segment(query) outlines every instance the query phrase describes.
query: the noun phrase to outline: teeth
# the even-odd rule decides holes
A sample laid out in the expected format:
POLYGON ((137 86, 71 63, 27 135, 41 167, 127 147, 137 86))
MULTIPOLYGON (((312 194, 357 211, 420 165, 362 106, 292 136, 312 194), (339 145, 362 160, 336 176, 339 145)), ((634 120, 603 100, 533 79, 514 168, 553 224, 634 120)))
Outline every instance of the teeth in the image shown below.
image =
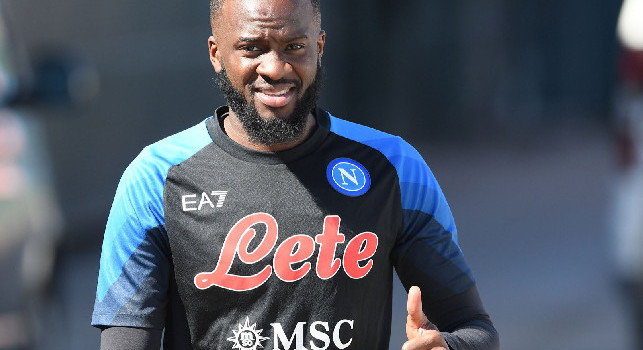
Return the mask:
POLYGON ((286 94, 291 89, 286 89, 278 92, 264 92, 266 91, 262 92, 267 95, 274 96, 281 96, 286 94))

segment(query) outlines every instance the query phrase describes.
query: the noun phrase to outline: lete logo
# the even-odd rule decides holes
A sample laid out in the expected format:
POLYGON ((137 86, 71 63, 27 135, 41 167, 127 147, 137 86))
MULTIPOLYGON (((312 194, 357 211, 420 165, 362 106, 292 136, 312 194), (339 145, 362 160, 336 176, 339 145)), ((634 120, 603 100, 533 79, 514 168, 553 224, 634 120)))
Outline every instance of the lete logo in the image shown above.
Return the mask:
POLYGON ((267 281, 274 271, 276 276, 284 282, 294 282, 306 276, 312 268, 309 261, 294 269, 292 265, 309 259, 315 251, 315 243, 320 245, 315 268, 318 277, 325 280, 334 276, 342 265, 346 274, 353 279, 361 279, 369 273, 373 265, 371 257, 375 254, 378 244, 378 238, 374 233, 364 232, 353 237, 344 248, 343 261, 335 256, 337 245, 345 241, 345 236, 339 232, 340 217, 335 215, 325 216, 322 233, 314 237, 301 234, 292 236, 284 240, 275 250, 272 266, 267 264, 259 273, 248 276, 236 275, 229 272, 236 255, 244 264, 255 264, 267 256, 274 248, 278 238, 278 224, 272 215, 265 213, 254 213, 239 220, 230 230, 225 240, 215 269, 211 272, 203 272, 196 275, 194 279, 195 286, 200 289, 205 289, 214 285, 234 291, 247 291, 258 287, 267 281), (263 224, 266 228, 266 234, 253 251, 248 251, 250 243, 257 233, 253 226, 263 224))

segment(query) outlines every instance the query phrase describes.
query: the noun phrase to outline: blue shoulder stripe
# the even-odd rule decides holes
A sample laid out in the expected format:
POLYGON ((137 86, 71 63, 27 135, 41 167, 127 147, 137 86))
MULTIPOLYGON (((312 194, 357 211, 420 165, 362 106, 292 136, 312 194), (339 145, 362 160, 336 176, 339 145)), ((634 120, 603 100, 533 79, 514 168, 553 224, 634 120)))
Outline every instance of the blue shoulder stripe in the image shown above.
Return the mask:
POLYGON ((457 243, 457 231, 454 220, 447 202, 439 185, 427 164, 417 150, 401 138, 361 125, 337 118, 331 115, 331 132, 373 148, 382 153, 396 169, 400 183, 401 193, 402 209, 411 210, 417 210, 433 216, 444 228, 452 234, 453 241, 457 243))
POLYGON ((123 267, 145 238, 148 231, 157 227, 164 227, 165 223, 164 212, 162 200, 165 181, 168 172, 171 167, 184 161, 212 142, 206 127, 206 120, 188 129, 168 137, 144 148, 126 169, 118 186, 108 220, 103 243, 97 292, 97 298, 99 302, 103 300, 112 284, 118 280, 123 271, 123 267))

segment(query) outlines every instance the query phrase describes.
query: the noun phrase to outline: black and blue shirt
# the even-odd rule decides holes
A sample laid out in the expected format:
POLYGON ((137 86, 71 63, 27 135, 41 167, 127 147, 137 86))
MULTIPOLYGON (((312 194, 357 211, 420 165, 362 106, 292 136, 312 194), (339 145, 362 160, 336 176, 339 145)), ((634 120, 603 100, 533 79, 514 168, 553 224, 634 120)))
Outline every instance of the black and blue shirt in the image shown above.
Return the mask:
POLYGON ((392 279, 394 267, 406 288, 416 284, 421 288, 425 314, 444 331, 470 318, 485 314, 478 302, 452 303, 453 298, 475 289, 475 281, 459 247, 454 219, 437 181, 419 153, 401 138, 331 116, 323 110, 316 109, 317 127, 306 141, 291 149, 277 153, 252 151, 232 141, 221 128, 228 109, 223 106, 210 118, 186 130, 146 147, 125 170, 115 196, 104 238, 92 325, 105 327, 117 326, 165 329, 165 348, 224 349, 387 349, 390 333, 392 279))

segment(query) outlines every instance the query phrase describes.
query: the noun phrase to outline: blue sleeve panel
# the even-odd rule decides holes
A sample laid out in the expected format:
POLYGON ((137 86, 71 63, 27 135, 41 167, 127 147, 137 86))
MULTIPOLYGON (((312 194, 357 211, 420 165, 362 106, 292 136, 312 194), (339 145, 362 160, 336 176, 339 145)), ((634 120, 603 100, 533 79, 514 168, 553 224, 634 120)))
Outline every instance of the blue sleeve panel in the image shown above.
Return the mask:
POLYGON ((108 219, 103 242, 94 311, 92 317, 92 326, 120 326, 162 328, 163 324, 170 270, 169 246, 165 225, 163 202, 163 190, 167 174, 171 167, 184 161, 212 142, 206 128, 206 123, 202 122, 197 125, 160 141, 145 148, 126 169, 119 183, 108 219))
POLYGON ((435 177, 421 155, 410 145, 401 138, 380 131, 331 116, 331 131, 337 134, 375 149, 382 153, 395 168, 399 181, 403 221, 403 226, 398 234, 396 246, 392 254, 392 258, 401 279, 407 288, 422 281, 432 285, 432 292, 422 288, 424 296, 428 292, 436 298, 446 297, 452 293, 460 293, 475 284, 471 271, 457 243, 457 231, 451 211, 443 193, 435 177))

